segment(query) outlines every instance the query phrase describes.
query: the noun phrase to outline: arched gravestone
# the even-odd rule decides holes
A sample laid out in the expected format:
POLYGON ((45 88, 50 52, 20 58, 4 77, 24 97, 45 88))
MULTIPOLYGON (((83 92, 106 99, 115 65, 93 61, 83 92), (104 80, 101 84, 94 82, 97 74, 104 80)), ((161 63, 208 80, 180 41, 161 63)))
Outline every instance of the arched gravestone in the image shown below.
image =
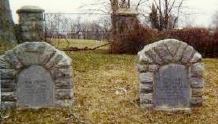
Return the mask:
POLYGON ((194 48, 183 42, 173 39, 169 39, 165 40, 162 40, 146 46, 143 50, 138 53, 139 59, 138 69, 139 73, 140 85, 140 103, 141 107, 146 108, 153 108, 156 110, 163 110, 170 111, 185 110, 189 111, 192 106, 198 106, 202 105, 203 99, 202 101, 203 78, 203 66, 201 63, 202 57, 194 48))
POLYGON ((73 93, 72 72, 71 59, 63 52, 58 50, 54 47, 44 42, 26 42, 9 51, 7 51, 4 55, 0 57, 1 88, 2 93, 1 100, 1 107, 4 109, 17 107, 20 108, 39 108, 61 106, 68 106, 72 105, 73 101, 73 93))

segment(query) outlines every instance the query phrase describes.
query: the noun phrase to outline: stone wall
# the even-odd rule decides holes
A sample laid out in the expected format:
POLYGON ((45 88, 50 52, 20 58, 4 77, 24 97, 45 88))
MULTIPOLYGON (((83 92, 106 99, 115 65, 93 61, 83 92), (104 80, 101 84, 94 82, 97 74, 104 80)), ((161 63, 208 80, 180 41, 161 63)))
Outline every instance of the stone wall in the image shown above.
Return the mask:
MULTIPOLYGON (((203 93, 204 80, 203 79, 203 72, 204 68, 201 62, 202 57, 194 48, 183 42, 173 39, 161 40, 163 41, 156 42, 147 46, 141 51, 138 53, 139 59, 138 69, 139 73, 140 85, 140 103, 141 107, 146 108, 154 108, 158 106, 158 102, 157 100, 159 96, 164 94, 157 91, 157 83, 166 80, 165 84, 166 83, 170 83, 167 85, 170 87, 174 85, 175 88, 179 88, 181 85, 180 91, 181 89, 181 94, 178 94, 178 99, 184 98, 184 99, 190 103, 185 107, 194 106, 201 106, 203 101, 202 97, 203 93), (172 83, 177 83, 178 78, 183 84, 179 84, 180 86, 175 86, 175 84, 169 84, 172 83), (171 77, 171 81, 166 79, 171 77), (184 95, 180 98, 179 95, 184 95), (159 76, 164 78, 162 80, 159 76)), ((165 88, 172 91, 166 91, 166 94, 170 92, 174 93, 178 92, 171 88, 165 88), (175 92, 172 92, 174 90, 175 92)), ((167 103, 170 104, 170 100, 165 99, 165 102, 169 102, 167 103)), ((184 101, 183 102, 185 105, 184 101)))

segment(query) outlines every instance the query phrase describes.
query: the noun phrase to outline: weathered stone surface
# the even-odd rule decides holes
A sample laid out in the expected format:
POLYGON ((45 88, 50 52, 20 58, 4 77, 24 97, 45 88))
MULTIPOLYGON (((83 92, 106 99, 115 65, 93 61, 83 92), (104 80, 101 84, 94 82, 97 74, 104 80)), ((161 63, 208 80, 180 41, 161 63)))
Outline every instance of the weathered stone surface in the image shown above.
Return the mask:
POLYGON ((151 84, 141 84, 140 88, 140 92, 143 93, 152 93, 153 91, 153 85, 151 84))
POLYGON ((20 7, 22 8, 18 10, 17 13, 40 13, 44 12, 44 10, 37 6, 22 6, 24 7, 20 7))
POLYGON ((159 66, 157 65, 152 64, 154 65, 149 65, 148 68, 149 72, 156 72, 159 68, 159 66))
MULTIPOLYGON (((158 54, 164 63, 169 63, 173 58, 173 57, 168 49, 164 43, 158 42, 157 43, 157 44, 154 48, 156 52, 157 54, 158 52, 158 54)), ((163 42, 165 42, 164 40, 163 42)))
POLYGON ((54 79, 61 78, 68 78, 72 77, 72 67, 68 66, 67 67, 61 68, 53 68, 52 72, 51 70, 52 75, 54 75, 56 76, 52 78, 54 79))
POLYGON ((152 83, 153 81, 153 73, 149 72, 145 73, 140 73, 139 78, 142 83, 152 83))
POLYGON ((195 106, 193 107, 197 106, 201 106, 203 103, 203 98, 201 97, 192 97, 191 102, 192 106, 195 106))
POLYGON ((142 65, 138 64, 137 67, 138 71, 140 72, 144 72, 148 71, 148 65, 142 65))
POLYGON ((7 102, 3 101, 1 103, 1 108, 4 109, 12 109, 16 107, 16 102, 8 101, 7 102))
POLYGON ((55 80, 55 84, 56 88, 61 89, 72 89, 73 87, 72 80, 71 76, 70 78, 59 78, 55 80))
POLYGON ((36 6, 25 6, 23 7, 17 11, 17 13, 19 16, 19 21, 20 37, 19 41, 22 42, 20 43, 28 41, 29 42, 33 42, 38 40, 42 40, 44 38, 43 33, 43 16, 44 10, 36 6))
POLYGON ((2 65, 0 69, 1 81, 0 81, 2 85, 1 90, 3 95, 2 97, 3 109, 12 108, 14 107, 14 103, 16 107, 26 108, 32 108, 51 107, 64 105, 65 106, 72 105, 73 101, 73 96, 72 69, 71 65, 72 61, 65 53, 58 50, 52 46, 44 42, 26 42, 19 45, 13 49, 9 51, 4 55, 0 57, 0 65, 2 65), (10 101, 15 101, 13 103, 10 101))
POLYGON ((196 52, 190 62, 192 63, 196 63, 201 61, 202 59, 202 55, 200 53, 196 52))
POLYGON ((16 97, 14 92, 2 92, 1 97, 2 101, 16 101, 16 97))
POLYGON ((203 88, 204 84, 203 75, 204 67, 201 63, 202 57, 194 48, 186 43, 173 39, 165 39, 167 40, 162 40, 149 45, 145 46, 143 50, 138 53, 139 59, 139 63, 138 67, 140 84, 140 106, 144 108, 152 108, 156 110, 173 111, 190 111, 190 106, 195 106, 202 105, 202 99, 199 98, 203 96, 203 88))
POLYGON ((153 49, 151 49, 145 53, 149 56, 151 56, 149 57, 153 59, 153 63, 154 62, 157 64, 162 64, 163 62, 163 61, 160 56, 161 55, 156 54, 156 51, 153 49))
POLYGON ((204 86, 204 82, 203 78, 190 78, 191 86, 193 88, 203 88, 204 86))
POLYGON ((153 98, 153 94, 151 93, 147 93, 149 94, 140 94, 140 103, 143 104, 152 104, 153 98))
POLYGON ((204 67, 202 63, 195 63, 197 64, 193 64, 191 67, 191 77, 199 77, 199 78, 203 77, 203 75, 204 67))
POLYGON ((52 80, 50 73, 42 67, 40 66, 33 65, 28 68, 22 71, 18 76, 17 87, 17 91, 16 93, 18 98, 17 101, 18 105, 22 107, 43 107, 52 106, 54 103, 54 83, 52 80))
POLYGON ((74 102, 71 98, 70 100, 68 99, 64 100, 57 100, 56 102, 56 106, 61 106, 59 107, 66 106, 72 106, 74 102))
POLYGON ((154 91, 155 89, 154 104, 155 106, 161 108, 159 107, 163 106, 171 108, 182 108, 182 107, 186 108, 190 107, 190 97, 191 99, 190 92, 190 86, 188 83, 188 74, 186 70, 185 66, 176 64, 172 64, 161 67, 159 73, 156 73, 155 78, 155 86, 154 91))
POLYGON ((73 94, 72 89, 60 89, 56 90, 56 97, 55 95, 56 99, 60 100, 63 99, 67 100, 65 99, 72 99, 73 98, 73 94))
POLYGON ((0 40, 1 42, 5 41, 4 42, 14 43, 18 42, 16 40, 14 29, 14 23, 12 17, 9 1, 10 0, 0 0, 0 40))
POLYGON ((195 97, 201 97, 203 94, 203 89, 201 88, 193 88, 192 91, 192 96, 195 97))
POLYGON ((167 47, 167 48, 172 56, 174 57, 178 50, 180 46, 181 45, 179 41, 175 40, 169 40, 165 42, 165 44, 167 47))
POLYGON ((185 63, 189 63, 191 59, 193 56, 193 55, 195 52, 194 48, 190 46, 188 46, 183 53, 183 57, 181 61, 181 62, 187 64, 185 63))
POLYGON ((180 42, 180 46, 177 51, 177 52, 174 57, 174 61, 177 62, 181 61, 181 60, 183 56, 183 54, 185 50, 188 46, 186 43, 180 42))

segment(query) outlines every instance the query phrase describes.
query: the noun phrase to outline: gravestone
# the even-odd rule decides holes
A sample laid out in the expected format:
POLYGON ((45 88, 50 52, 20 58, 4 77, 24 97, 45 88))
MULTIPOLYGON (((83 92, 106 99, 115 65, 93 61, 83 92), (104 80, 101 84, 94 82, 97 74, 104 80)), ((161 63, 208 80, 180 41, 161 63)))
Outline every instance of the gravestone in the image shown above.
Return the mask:
POLYGON ((192 47, 185 43, 174 39, 169 39, 165 40, 162 40, 146 46, 143 50, 138 53, 139 57, 139 62, 138 67, 140 83, 140 103, 141 107, 146 108, 152 108, 156 110, 173 111, 180 111, 178 110, 190 111, 192 106, 201 106, 203 101, 202 96, 203 82, 204 84, 203 77, 203 66, 201 63, 202 58, 200 54, 192 47))
POLYGON ((52 105, 54 100, 53 91, 54 88, 52 79, 48 71, 42 67, 41 66, 33 65, 29 67, 21 72, 20 73, 18 76, 17 83, 17 89, 16 93, 18 97, 17 101, 18 105, 23 106, 27 105, 39 107, 37 106, 47 106, 52 105))
POLYGON ((26 42, 19 45, 13 49, 8 51, 2 56, 0 58, 1 89, 2 91, 1 102, 1 106, 3 109, 19 107, 17 108, 40 108, 62 106, 71 106, 73 102, 73 95, 72 72, 71 59, 63 52, 58 50, 54 47, 44 42, 26 42))

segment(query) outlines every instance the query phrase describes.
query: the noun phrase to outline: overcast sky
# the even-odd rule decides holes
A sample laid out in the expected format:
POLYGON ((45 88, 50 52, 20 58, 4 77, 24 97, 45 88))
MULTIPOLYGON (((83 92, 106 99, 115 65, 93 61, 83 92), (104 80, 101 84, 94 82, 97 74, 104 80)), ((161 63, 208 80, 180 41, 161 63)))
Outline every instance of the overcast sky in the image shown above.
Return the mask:
MULTIPOLYGON (((96 1, 105 1, 103 0, 10 0, 10 1, 12 12, 15 22, 17 22, 17 18, 16 11, 18 9, 22 6, 27 5, 35 5, 39 6, 44 9, 45 9, 46 12, 63 12, 70 13, 77 12, 81 12, 81 5, 82 7, 85 3, 88 4, 96 3, 96 1)), ((188 12, 192 13, 191 16, 186 18, 188 23, 193 23, 194 25, 201 26, 209 26, 211 22, 211 19, 214 14, 218 9, 218 0, 186 0, 186 5, 188 12)), ((108 0, 104 0, 106 1, 108 0)), ((137 0, 133 0, 135 1, 137 0)))

